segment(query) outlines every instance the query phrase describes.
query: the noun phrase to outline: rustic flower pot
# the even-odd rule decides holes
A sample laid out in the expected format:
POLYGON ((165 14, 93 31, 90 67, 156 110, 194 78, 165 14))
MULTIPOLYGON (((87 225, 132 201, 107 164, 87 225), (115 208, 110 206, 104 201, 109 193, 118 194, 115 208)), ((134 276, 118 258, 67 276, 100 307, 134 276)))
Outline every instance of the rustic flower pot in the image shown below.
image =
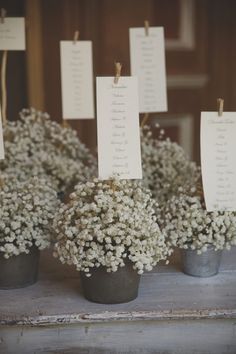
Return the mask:
POLYGON ((124 267, 119 267, 116 272, 107 272, 105 267, 101 267, 91 270, 91 277, 87 277, 82 271, 80 275, 85 298, 90 301, 98 303, 107 304, 112 304, 123 303, 128 302, 134 300, 138 296, 138 292, 140 277, 136 270, 133 269, 133 263, 127 262, 124 267))
POLYGON ((184 273, 192 276, 201 277, 209 277, 214 275, 218 273, 220 265, 222 252, 221 250, 215 251, 214 246, 208 246, 207 251, 198 255, 196 250, 187 249, 182 251, 183 257, 183 269, 184 273))
POLYGON ((33 284, 37 281, 38 273, 38 267, 40 252, 36 246, 32 246, 28 254, 22 253, 16 256, 12 256, 8 259, 4 258, 3 254, 0 253, 0 289, 9 289, 20 288, 28 286, 33 284))

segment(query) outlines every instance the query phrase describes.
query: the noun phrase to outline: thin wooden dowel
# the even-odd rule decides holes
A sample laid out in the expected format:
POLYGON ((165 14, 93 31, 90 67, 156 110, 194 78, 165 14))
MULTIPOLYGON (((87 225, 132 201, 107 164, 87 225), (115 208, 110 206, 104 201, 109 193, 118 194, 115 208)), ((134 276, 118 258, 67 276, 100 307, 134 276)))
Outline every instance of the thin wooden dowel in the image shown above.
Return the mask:
POLYGON ((7 120, 7 96, 6 79, 6 75, 7 59, 7 55, 8 53, 6 49, 3 53, 2 57, 1 70, 1 83, 2 101, 2 116, 3 124, 6 124, 7 120))

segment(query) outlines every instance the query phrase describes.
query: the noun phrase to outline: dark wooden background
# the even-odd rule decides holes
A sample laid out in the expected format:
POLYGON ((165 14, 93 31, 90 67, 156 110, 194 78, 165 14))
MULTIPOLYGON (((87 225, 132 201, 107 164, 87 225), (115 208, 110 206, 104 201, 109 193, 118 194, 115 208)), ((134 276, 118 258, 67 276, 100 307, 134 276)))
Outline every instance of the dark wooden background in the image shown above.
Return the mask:
MULTIPOLYGON (((96 0, 0 0, 0 7, 6 7, 9 16, 26 16, 27 38, 27 52, 13 52, 9 54, 8 71, 8 119, 16 119, 21 108, 29 106, 48 111, 52 118, 60 122, 62 117, 61 100, 60 75, 59 41, 72 39, 75 30, 79 28, 81 40, 93 40, 94 68, 94 77, 98 75, 114 75, 114 60, 120 61, 123 65, 122 74, 130 74, 129 53, 129 42, 128 31, 129 27, 141 27, 147 18, 152 26, 161 25, 165 27, 165 36, 167 41, 166 56, 168 83, 168 105, 169 109, 167 114, 155 114, 150 120, 165 117, 172 117, 167 131, 175 141, 187 138, 190 140, 193 158, 199 162, 199 123, 201 110, 216 110, 216 97, 221 97, 225 99, 225 110, 236 110, 236 23, 235 19, 236 9, 236 0, 96 0), (185 136, 180 137, 180 125, 181 117, 186 115, 190 117, 192 129, 184 131, 185 136), (184 28, 184 35, 193 33, 192 43, 184 43, 184 38, 181 34, 181 28, 184 28), (191 13, 191 4, 194 11, 191 13)), ((80 138, 94 150, 96 146, 96 121, 82 121, 71 122, 78 131, 80 138)))

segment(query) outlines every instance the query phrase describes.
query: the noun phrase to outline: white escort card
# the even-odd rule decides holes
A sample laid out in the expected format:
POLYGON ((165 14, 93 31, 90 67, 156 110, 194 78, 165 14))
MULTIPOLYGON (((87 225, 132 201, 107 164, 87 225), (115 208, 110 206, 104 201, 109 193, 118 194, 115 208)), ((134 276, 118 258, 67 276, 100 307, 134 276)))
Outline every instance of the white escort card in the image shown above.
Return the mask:
POLYGON ((224 112, 222 116, 218 116, 218 112, 201 112, 201 161, 203 185, 206 207, 208 211, 219 211, 223 210, 230 211, 236 211, 236 112, 224 112))
POLYGON ((98 156, 99 178, 104 179, 110 179, 108 178, 117 173, 121 179, 142 179, 140 137, 139 123, 138 100, 138 85, 136 77, 120 77, 118 83, 114 83, 114 77, 97 77, 97 123, 98 145, 98 156))
POLYGON ((62 99, 62 103, 63 119, 89 119, 94 118, 94 100, 93 77, 92 50, 92 41, 61 41, 60 44, 61 66, 61 77, 62 99))
POLYGON ((19 18, 9 17, 5 17, 3 21, 4 22, 0 22, 0 50, 25 50, 25 19, 20 17, 19 18))
POLYGON ((4 159, 4 149, 3 138, 2 123, 1 110, 1 106, 0 108, 0 160, 4 159))
POLYGON ((161 27, 149 27, 148 35, 146 35, 144 28, 130 28, 130 46, 131 68, 131 76, 138 76, 139 84, 139 111, 142 113, 159 112, 163 112, 167 111, 167 98, 166 79, 165 56, 164 33, 164 29, 161 27))

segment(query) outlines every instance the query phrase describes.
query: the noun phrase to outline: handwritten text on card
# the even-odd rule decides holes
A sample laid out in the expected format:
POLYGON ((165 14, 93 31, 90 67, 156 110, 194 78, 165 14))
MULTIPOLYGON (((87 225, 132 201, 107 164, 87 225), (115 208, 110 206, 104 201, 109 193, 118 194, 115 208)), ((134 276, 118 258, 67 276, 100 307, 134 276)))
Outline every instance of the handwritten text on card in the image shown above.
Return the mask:
POLYGON ((22 18, 6 17, 2 23, 0 21, 0 50, 25 50, 25 22, 24 18, 22 18))
POLYGON ((236 112, 224 112, 222 116, 218 116, 217 112, 202 112, 201 117, 201 157, 202 173, 204 192, 207 211, 221 210, 236 211, 236 139, 236 112))
POLYGON ((85 119, 94 118, 94 94, 93 85, 92 52, 92 43, 89 41, 76 41, 75 43, 71 41, 60 41, 61 63, 61 75, 62 97, 63 119, 85 119))
POLYGON ((106 180, 114 174, 118 174, 123 179, 137 179, 142 178, 140 140, 138 102, 138 89, 136 77, 120 77, 116 85, 113 77, 97 77, 97 116, 98 138, 98 151, 99 177, 106 180))
POLYGON ((130 46, 131 68, 131 72, 133 76, 138 76, 139 84, 139 111, 144 113, 151 112, 162 112, 167 111, 166 75, 165 62, 164 32, 162 27, 150 27, 148 36, 145 33, 145 28, 130 28, 130 46))

